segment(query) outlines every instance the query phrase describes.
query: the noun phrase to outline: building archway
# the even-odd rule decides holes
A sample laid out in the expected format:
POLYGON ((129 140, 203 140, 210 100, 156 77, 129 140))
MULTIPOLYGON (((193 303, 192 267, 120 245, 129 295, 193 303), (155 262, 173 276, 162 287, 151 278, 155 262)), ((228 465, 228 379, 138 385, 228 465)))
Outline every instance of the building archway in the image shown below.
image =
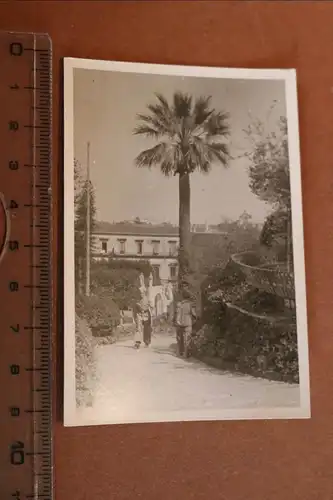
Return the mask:
POLYGON ((163 313, 163 307, 162 298, 160 293, 158 293, 155 298, 155 313, 156 317, 160 317, 163 313))

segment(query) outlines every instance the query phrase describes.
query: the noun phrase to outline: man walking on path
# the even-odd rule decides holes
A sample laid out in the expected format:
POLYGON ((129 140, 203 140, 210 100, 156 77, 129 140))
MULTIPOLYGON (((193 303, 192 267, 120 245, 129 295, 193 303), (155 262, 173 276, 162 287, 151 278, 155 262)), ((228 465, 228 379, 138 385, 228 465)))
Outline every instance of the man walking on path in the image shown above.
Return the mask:
POLYGON ((178 354, 187 358, 189 355, 189 346, 192 334, 192 330, 193 322, 196 318, 196 314, 194 306, 191 299, 191 294, 185 290, 183 293, 183 300, 177 303, 176 312, 176 324, 177 336, 178 354))

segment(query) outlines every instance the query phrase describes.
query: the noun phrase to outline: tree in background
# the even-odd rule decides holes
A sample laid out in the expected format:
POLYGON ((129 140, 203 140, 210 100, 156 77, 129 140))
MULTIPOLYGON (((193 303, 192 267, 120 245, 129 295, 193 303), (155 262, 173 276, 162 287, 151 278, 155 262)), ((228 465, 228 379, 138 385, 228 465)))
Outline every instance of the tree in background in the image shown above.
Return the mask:
POLYGON ((179 181, 179 237, 180 241, 179 256, 179 279, 178 283, 180 295, 186 289, 190 288, 190 259, 189 255, 191 242, 190 217, 190 176, 194 171, 209 172, 214 162, 226 167, 229 159, 229 149, 227 141, 230 131, 228 120, 228 113, 216 110, 210 107, 210 97, 201 97, 194 100, 192 96, 177 91, 173 96, 173 100, 169 103, 165 97, 159 94, 156 95, 157 103, 147 105, 149 113, 136 115, 140 123, 134 130, 134 134, 142 135, 156 142, 152 147, 141 152, 136 159, 136 166, 141 167, 147 167, 158 166, 165 176, 178 175, 179 181))
POLYGON ((91 270, 92 286, 92 292, 97 294, 102 297, 112 297, 112 299, 121 310, 131 308, 140 300, 139 281, 140 274, 143 273, 147 281, 152 269, 149 261, 134 261, 115 259, 110 258, 102 262, 95 262, 91 270))
POLYGON ((90 198, 90 228, 91 232, 90 241, 90 248, 91 262, 94 248, 94 238, 93 233, 96 223, 96 210, 94 189, 92 183, 85 180, 83 174, 81 164, 76 160, 74 160, 74 200, 75 218, 74 222, 75 240, 75 280, 76 292, 80 293, 85 282, 86 276, 86 266, 87 244, 86 238, 87 222, 87 209, 88 195, 90 198))
POLYGON ((225 220, 218 225, 220 232, 214 233, 196 234, 192 234, 191 257, 192 267, 196 273, 205 276, 216 266, 221 266, 225 265, 233 254, 248 251, 259 249, 260 227, 242 214, 237 220, 225 220))
POLYGON ((289 164, 287 120, 281 116, 274 131, 267 131, 264 124, 258 120, 254 120, 246 131, 248 137, 251 142, 251 149, 248 155, 250 162, 249 170, 250 182, 250 187, 253 193, 257 195, 261 200, 271 205, 273 209, 273 214, 268 217, 265 223, 261 239, 262 243, 272 247, 273 241, 280 243, 284 238, 285 256, 289 271, 292 266, 292 234, 291 211, 291 201, 289 164))
POLYGON ((244 210, 241 215, 240 215, 238 220, 237 223, 239 226, 244 228, 248 227, 252 225, 252 215, 250 214, 245 210, 244 210))
POLYGON ((259 242, 261 227, 254 223, 247 215, 241 214, 239 218, 235 220, 224 219, 217 227, 220 232, 215 232, 202 234, 193 232, 190 256, 191 260, 193 290, 196 290, 197 302, 202 303, 201 296, 203 284, 210 274, 218 273, 227 266, 232 255, 246 251, 258 251, 260 247, 259 242))
POLYGON ((268 248, 271 248, 275 250, 276 256, 279 261, 286 261, 286 248, 288 248, 288 253, 290 260, 292 259, 293 249, 292 240, 290 232, 291 220, 290 212, 284 209, 279 209, 279 208, 267 217, 260 235, 260 243, 268 248))
POLYGON ((259 121, 255 121, 248 129, 247 134, 253 144, 253 148, 249 156, 251 161, 249 169, 250 181, 250 188, 260 199, 271 204, 282 206, 289 206, 291 201, 290 188, 289 163, 287 121, 285 117, 281 117, 277 124, 276 131, 265 131, 265 126, 259 121))
POLYGON ((75 208, 76 208, 79 198, 81 194, 84 182, 84 179, 82 173, 82 169, 81 165, 76 158, 75 160, 74 158, 74 204, 75 208))

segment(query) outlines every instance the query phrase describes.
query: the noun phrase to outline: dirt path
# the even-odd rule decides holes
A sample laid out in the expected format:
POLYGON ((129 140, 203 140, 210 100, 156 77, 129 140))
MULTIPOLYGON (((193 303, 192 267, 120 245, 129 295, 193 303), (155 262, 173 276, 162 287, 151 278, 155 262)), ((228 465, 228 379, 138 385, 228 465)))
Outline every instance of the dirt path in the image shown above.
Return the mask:
POLYGON ((152 420, 169 420, 186 419, 186 415, 196 415, 196 419, 211 415, 212 419, 220 410, 258 409, 262 408, 295 407, 299 406, 299 389, 297 385, 293 385, 224 372, 207 366, 196 360, 185 360, 176 356, 175 349, 176 338, 170 335, 155 335, 149 348, 134 349, 132 340, 124 340, 112 345, 99 346, 97 350, 99 383, 96 390, 94 407, 83 411, 82 415, 84 419, 96 418, 100 421, 126 422, 152 420))

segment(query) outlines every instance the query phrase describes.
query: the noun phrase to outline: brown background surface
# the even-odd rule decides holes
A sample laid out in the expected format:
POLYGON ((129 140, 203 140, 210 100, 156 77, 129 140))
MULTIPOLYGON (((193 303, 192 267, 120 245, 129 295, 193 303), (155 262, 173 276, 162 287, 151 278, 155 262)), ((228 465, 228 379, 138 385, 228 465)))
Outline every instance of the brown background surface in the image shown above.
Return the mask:
MULTIPOLYGON (((20 2, 13 1, 0 3, 0 29, 25 31, 48 32, 52 38, 54 55, 53 77, 54 87, 54 204, 61 207, 62 158, 61 151, 61 59, 66 56, 157 63, 265 68, 296 68, 298 74, 306 262, 308 294, 310 359, 313 419, 305 421, 263 421, 116 426, 87 428, 64 428, 61 422, 61 325, 55 332, 57 351, 56 403, 58 416, 55 425, 55 483, 56 500, 157 500, 216 500, 333 500, 333 405, 332 387, 333 377, 333 317, 331 311, 333 299, 333 176, 332 159, 333 129, 333 2, 226 1, 214 2, 69 2, 20 2)), ((61 302, 61 288, 55 271, 56 294, 61 302)), ((55 222, 54 237, 56 252, 60 233, 55 222)))

